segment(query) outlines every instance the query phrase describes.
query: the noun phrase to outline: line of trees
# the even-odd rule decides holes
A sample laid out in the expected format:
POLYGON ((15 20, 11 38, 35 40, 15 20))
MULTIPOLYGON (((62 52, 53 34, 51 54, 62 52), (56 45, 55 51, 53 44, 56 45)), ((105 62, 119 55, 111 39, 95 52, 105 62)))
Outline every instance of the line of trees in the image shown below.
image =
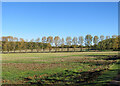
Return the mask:
POLYGON ((4 37, 2 37, 2 52, 7 52, 5 51, 9 52, 12 51, 16 52, 16 50, 20 50, 18 51, 20 52, 24 50, 24 52, 27 52, 27 50, 31 50, 32 53, 34 49, 35 50, 37 51, 35 52, 39 52, 40 50, 45 51, 45 49, 49 49, 49 51, 50 53, 52 49, 56 49, 55 50, 56 53, 59 48, 60 48, 62 52, 63 50, 63 48, 67 48, 67 51, 69 51, 69 48, 73 48, 73 50, 74 52, 76 48, 80 48, 80 50, 81 52, 83 47, 89 48, 88 49, 88 50, 92 49, 99 50, 107 50, 112 49, 116 50, 120 49, 120 41, 119 43, 120 36, 114 35, 113 35, 111 39, 110 36, 106 36, 106 39, 105 36, 101 35, 100 37, 96 36, 94 36, 94 37, 88 34, 88 35, 85 36, 85 39, 83 36, 75 37, 71 38, 70 36, 65 39, 63 38, 58 37, 60 36, 56 36, 53 38, 52 36, 46 37, 44 35, 40 41, 40 38, 34 39, 29 40, 31 41, 25 40, 23 38, 19 38, 19 39, 15 37, 10 36, 4 37))

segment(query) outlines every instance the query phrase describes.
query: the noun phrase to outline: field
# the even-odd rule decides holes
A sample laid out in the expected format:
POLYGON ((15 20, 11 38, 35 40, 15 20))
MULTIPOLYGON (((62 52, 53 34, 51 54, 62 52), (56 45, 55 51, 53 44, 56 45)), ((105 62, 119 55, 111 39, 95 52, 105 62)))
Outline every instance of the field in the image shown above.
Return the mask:
POLYGON ((5 84, 32 84, 36 85, 45 84, 60 84, 65 85, 70 84, 89 85, 93 86, 93 84, 109 84, 117 75, 119 69, 118 68, 119 63, 120 63, 118 59, 118 53, 117 51, 111 52, 113 51, 109 52, 78 52, 52 53, 16 53, 6 54, 2 54, 2 83, 5 84))
MULTIPOLYGON (((47 49, 43 49, 45 50, 41 49, 40 48, 39 53, 43 53, 44 51, 44 53, 55 52, 55 48, 53 48, 49 51, 48 47, 47 49)), ((36 53, 38 51, 35 49, 34 48, 32 52, 30 51, 32 50, 28 49, 26 50, 28 51, 22 50, 21 51, 22 52, 32 53, 36 53)), ((67 48, 57 48, 57 52, 67 52, 67 48)), ((75 52, 80 52, 81 50, 81 48, 75 48, 75 52)), ((20 50, 16 50, 15 52, 13 51, 9 51, 11 53, 16 53, 14 52, 19 53, 20 53, 20 52, 20 50)), ((69 48, 69 52, 74 52, 74 48, 69 48)), ((89 49, 87 48, 82 48, 82 51, 87 51, 89 49)), ((3 53, 7 53, 8 51, 4 51, 3 53)))

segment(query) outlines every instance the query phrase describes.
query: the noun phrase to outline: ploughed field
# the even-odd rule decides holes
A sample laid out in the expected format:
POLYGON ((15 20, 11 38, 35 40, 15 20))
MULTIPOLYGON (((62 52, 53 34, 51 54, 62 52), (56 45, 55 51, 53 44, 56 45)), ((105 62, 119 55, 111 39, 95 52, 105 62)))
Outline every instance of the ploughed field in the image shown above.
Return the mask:
POLYGON ((93 84, 109 84, 112 79, 113 81, 114 77, 116 77, 119 70, 118 68, 119 62, 120 64, 118 57, 118 52, 114 52, 110 51, 112 52, 76 52, 56 53, 16 53, 6 54, 2 54, 2 83, 5 84, 30 84, 34 85, 53 84, 51 85, 56 84, 66 85, 68 84, 89 85, 93 86, 93 84))

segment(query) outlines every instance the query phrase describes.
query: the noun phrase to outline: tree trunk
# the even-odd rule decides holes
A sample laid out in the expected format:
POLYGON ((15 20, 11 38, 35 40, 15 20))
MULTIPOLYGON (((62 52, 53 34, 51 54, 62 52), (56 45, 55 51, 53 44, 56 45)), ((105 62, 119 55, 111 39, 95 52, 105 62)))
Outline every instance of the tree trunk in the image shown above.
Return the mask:
POLYGON ((43 52, 45 52, 45 48, 43 48, 43 52))
POLYGON ((9 49, 8 52, 9 54, 9 49))
POLYGON ((39 51, 39 48, 36 49, 38 54, 39 51))
POLYGON ((63 46, 61 50, 63 53, 63 46))
POLYGON ((49 53, 51 50, 49 46, 49 48, 49 53))
POLYGON ((38 48, 37 50, 37 54, 39 52, 38 48))
POLYGON ((20 51, 21 53, 21 48, 20 51))
POLYGON ((69 51, 69 47, 68 46, 67 51, 69 51))
POLYGON ((15 54, 15 45, 13 48, 15 54))
POLYGON ((33 49, 31 49, 31 52, 33 52, 33 49))
POLYGON ((25 54, 27 51, 27 49, 25 49, 25 54))
POLYGON ((82 45, 81 47, 81 52, 82 50, 82 45))
POLYGON ((88 47, 88 52, 89 50, 89 45, 88 47))
POLYGON ((55 49, 55 52, 57 52, 57 46, 55 49))
POLYGON ((2 52, 3 54, 3 50, 2 48, 2 52))
POLYGON ((75 46, 74 48, 74 53, 75 51, 75 46))

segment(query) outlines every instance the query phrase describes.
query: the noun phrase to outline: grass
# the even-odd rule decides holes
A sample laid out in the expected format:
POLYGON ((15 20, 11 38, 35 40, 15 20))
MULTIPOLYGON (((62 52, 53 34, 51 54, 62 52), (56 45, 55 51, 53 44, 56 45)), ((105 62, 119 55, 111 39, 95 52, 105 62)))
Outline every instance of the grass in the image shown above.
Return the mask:
MULTIPOLYGON (((118 61, 117 63, 110 66, 109 70, 102 74, 102 76, 98 77, 98 79, 93 83, 99 83, 106 84, 106 83, 111 81, 118 73, 118 71, 120 71, 118 67, 120 66, 118 63, 117 65, 118 61)), ((119 62, 120 62, 120 61, 119 60, 119 62)))
MULTIPOLYGON (((79 82, 86 83, 86 86, 88 82, 99 83, 108 81, 112 80, 113 76, 117 75, 116 74, 116 72, 110 71, 117 67, 118 64, 115 62, 118 60, 106 60, 106 58, 109 58, 108 55, 111 56, 117 55, 119 53, 115 51, 113 52, 77 52, 69 53, 71 52, 61 53, 20 53, 2 54, 2 74, 3 84, 28 84, 32 83, 39 84, 37 83, 45 84, 43 83, 57 84, 63 83, 61 84, 74 84, 79 82), (94 77, 99 81, 93 81, 90 76, 90 74, 97 77, 94 77), (113 75, 108 78, 105 78, 105 74, 107 76, 111 75, 111 74, 113 75), (99 76, 99 73, 100 75, 102 70, 102 75, 99 76), (82 78, 79 77, 82 76, 82 78), (115 74, 112 74, 113 73, 115 74)), ((111 58, 113 58, 112 56, 111 58)))

